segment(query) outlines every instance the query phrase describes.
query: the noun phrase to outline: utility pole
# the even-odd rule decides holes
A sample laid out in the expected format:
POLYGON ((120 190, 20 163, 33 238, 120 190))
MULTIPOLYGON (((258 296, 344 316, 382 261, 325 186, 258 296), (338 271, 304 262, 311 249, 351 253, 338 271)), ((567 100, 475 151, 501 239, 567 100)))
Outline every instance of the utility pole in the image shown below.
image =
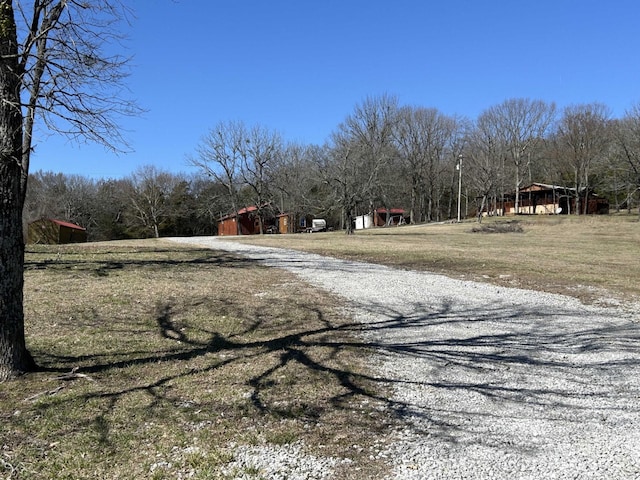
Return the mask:
POLYGON ((461 219, 461 186, 462 170, 463 156, 461 153, 458 158, 458 162, 456 168, 459 174, 458 183, 458 192, 457 213, 457 222, 460 223, 461 219))

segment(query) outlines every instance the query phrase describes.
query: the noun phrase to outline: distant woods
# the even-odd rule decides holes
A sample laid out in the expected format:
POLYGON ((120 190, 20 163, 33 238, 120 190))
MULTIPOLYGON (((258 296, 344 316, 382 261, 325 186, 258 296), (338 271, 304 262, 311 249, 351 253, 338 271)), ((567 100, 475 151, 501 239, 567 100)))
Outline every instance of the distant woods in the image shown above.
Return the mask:
MULTIPOLYGON (((261 125, 248 126, 241 122, 220 122, 205 134, 188 162, 198 171, 190 175, 170 173, 150 165, 140 168, 126 178, 94 180, 79 176, 39 171, 30 176, 24 213, 26 222, 47 217, 74 222, 88 229, 90 240, 215 234, 218 218, 247 206, 259 205, 258 216, 282 212, 323 217, 336 228, 350 229, 355 216, 368 213, 377 208, 403 208, 410 223, 440 221, 455 218, 460 198, 462 216, 473 215, 480 207, 488 211, 506 196, 533 182, 560 185, 573 188, 575 192, 590 191, 609 199, 612 211, 640 208, 640 104, 631 107, 622 118, 613 119, 607 106, 598 103, 573 105, 559 112, 553 104, 527 99, 510 99, 483 112, 474 120, 445 114, 434 108, 400 106, 394 96, 383 95, 364 99, 331 134, 324 145, 307 145, 288 142, 277 132, 261 125)), ((576 214, 580 214, 580 196, 576 194, 576 214)))
POLYGON ((80 176, 38 171, 30 175, 24 214, 25 223, 42 218, 51 218, 70 221, 86 228, 90 241, 166 236, 209 235, 215 233, 215 220, 225 207, 221 200, 223 195, 218 184, 205 179, 162 171, 147 165, 125 178, 95 180, 80 176))

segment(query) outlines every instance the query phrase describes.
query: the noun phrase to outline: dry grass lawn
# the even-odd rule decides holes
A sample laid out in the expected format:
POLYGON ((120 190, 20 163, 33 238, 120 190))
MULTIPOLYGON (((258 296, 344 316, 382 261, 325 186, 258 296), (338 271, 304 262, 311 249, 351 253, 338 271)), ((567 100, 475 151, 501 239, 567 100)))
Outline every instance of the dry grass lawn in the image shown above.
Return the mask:
MULTIPOLYGON (((291 275, 227 253, 150 240, 53 247, 29 247, 26 260, 25 299, 28 345, 43 371, 0 385, 0 479, 43 479, 224 478, 222 467, 233 459, 233 445, 279 445, 300 442, 308 454, 351 458, 354 462, 336 473, 335 478, 381 478, 386 468, 382 461, 369 458, 382 448, 379 442, 393 425, 393 407, 385 381, 372 374, 366 362, 372 349, 356 335, 360 327, 341 311, 341 300, 297 282, 291 275)), ((347 236, 340 233, 281 235, 233 239, 441 273, 456 277, 571 294, 588 301, 640 299, 640 224, 635 216, 518 218, 518 224, 505 224, 505 219, 489 219, 481 226, 471 223, 383 228, 347 236)))
POLYGON ((386 431, 389 420, 384 384, 369 375, 366 360, 370 348, 356 339, 354 333, 359 327, 342 314, 336 299, 302 285, 289 275, 222 252, 184 247, 159 240, 52 247, 30 247, 27 257, 25 298, 28 345, 43 371, 0 385, 0 479, 37 479, 224 478, 222 467, 233 458, 233 444, 257 445, 302 442, 309 454, 352 458, 352 468, 337 474, 343 478, 369 478, 379 476, 385 465, 368 459, 380 431, 386 431))
POLYGON ((485 219, 481 225, 470 220, 459 224, 437 224, 380 228, 362 231, 350 236, 337 232, 289 235, 272 235, 245 237, 234 239, 238 241, 296 249, 344 258, 381 263, 398 267, 431 271, 456 277, 576 296, 587 302, 602 301, 606 299, 640 301, 640 225, 637 215, 615 216, 549 216, 485 219), (506 225, 516 221, 519 229, 503 228, 495 229, 496 225, 506 225), (499 233, 481 233, 473 230, 497 231, 499 233))

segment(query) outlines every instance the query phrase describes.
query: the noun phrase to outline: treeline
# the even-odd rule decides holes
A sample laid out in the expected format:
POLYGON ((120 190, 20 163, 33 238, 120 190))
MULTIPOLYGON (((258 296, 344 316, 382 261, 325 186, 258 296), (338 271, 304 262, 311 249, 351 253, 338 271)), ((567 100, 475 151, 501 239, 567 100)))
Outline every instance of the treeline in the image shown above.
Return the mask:
POLYGON ((609 199, 613 210, 637 208, 640 202, 640 104, 631 107, 622 118, 612 118, 609 108, 601 103, 574 105, 558 111, 553 103, 527 99, 511 99, 485 110, 474 120, 444 114, 437 109, 400 105, 394 96, 385 95, 364 99, 334 131, 324 145, 303 145, 284 141, 279 133, 261 125, 248 126, 241 122, 222 122, 211 128, 194 150, 190 163, 199 169, 195 175, 173 174, 146 165, 125 179, 96 181, 81 177, 37 171, 30 179, 25 212, 26 221, 47 217, 61 218, 87 227, 91 241, 154 236, 215 234, 217 220, 223 215, 251 205, 259 206, 258 215, 266 217, 283 210, 292 214, 323 216, 336 228, 351 229, 354 217, 380 207, 405 209, 412 224, 456 218, 459 198, 462 217, 480 211, 498 211, 502 198, 533 182, 573 187, 577 215, 582 213, 584 192, 594 192, 609 199))
POLYGON ((24 224, 42 218, 52 218, 70 221, 86 228, 90 241, 167 236, 210 235, 215 233, 215 220, 225 208, 219 186, 206 178, 166 172, 149 165, 141 168, 126 178, 95 180, 81 176, 39 171, 30 175, 24 214, 24 224))

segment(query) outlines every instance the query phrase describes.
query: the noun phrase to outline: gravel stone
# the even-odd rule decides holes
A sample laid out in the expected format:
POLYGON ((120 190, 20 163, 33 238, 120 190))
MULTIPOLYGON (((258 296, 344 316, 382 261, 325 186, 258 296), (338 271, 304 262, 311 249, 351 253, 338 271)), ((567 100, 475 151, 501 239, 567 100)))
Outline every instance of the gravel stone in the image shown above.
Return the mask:
MULTIPOLYGON (((390 460, 394 479, 640 479, 640 316, 636 305, 615 305, 608 308, 586 305, 571 297, 459 280, 429 273, 402 270, 366 263, 339 260, 290 250, 253 246, 213 237, 197 237, 172 240, 236 252, 273 267, 289 270, 305 281, 346 298, 350 313, 363 324, 363 337, 377 349, 372 368, 393 388, 392 408, 406 426, 393 433, 394 439, 381 454, 390 460)), ((302 457, 303 465, 322 464, 321 459, 302 457)))
POLYGON ((318 457, 304 453, 300 443, 277 446, 239 446, 234 449, 233 453, 235 457, 234 461, 228 464, 222 473, 235 479, 245 479, 266 478, 274 480, 319 480, 330 478, 332 470, 337 465, 348 461, 328 457, 318 457))

